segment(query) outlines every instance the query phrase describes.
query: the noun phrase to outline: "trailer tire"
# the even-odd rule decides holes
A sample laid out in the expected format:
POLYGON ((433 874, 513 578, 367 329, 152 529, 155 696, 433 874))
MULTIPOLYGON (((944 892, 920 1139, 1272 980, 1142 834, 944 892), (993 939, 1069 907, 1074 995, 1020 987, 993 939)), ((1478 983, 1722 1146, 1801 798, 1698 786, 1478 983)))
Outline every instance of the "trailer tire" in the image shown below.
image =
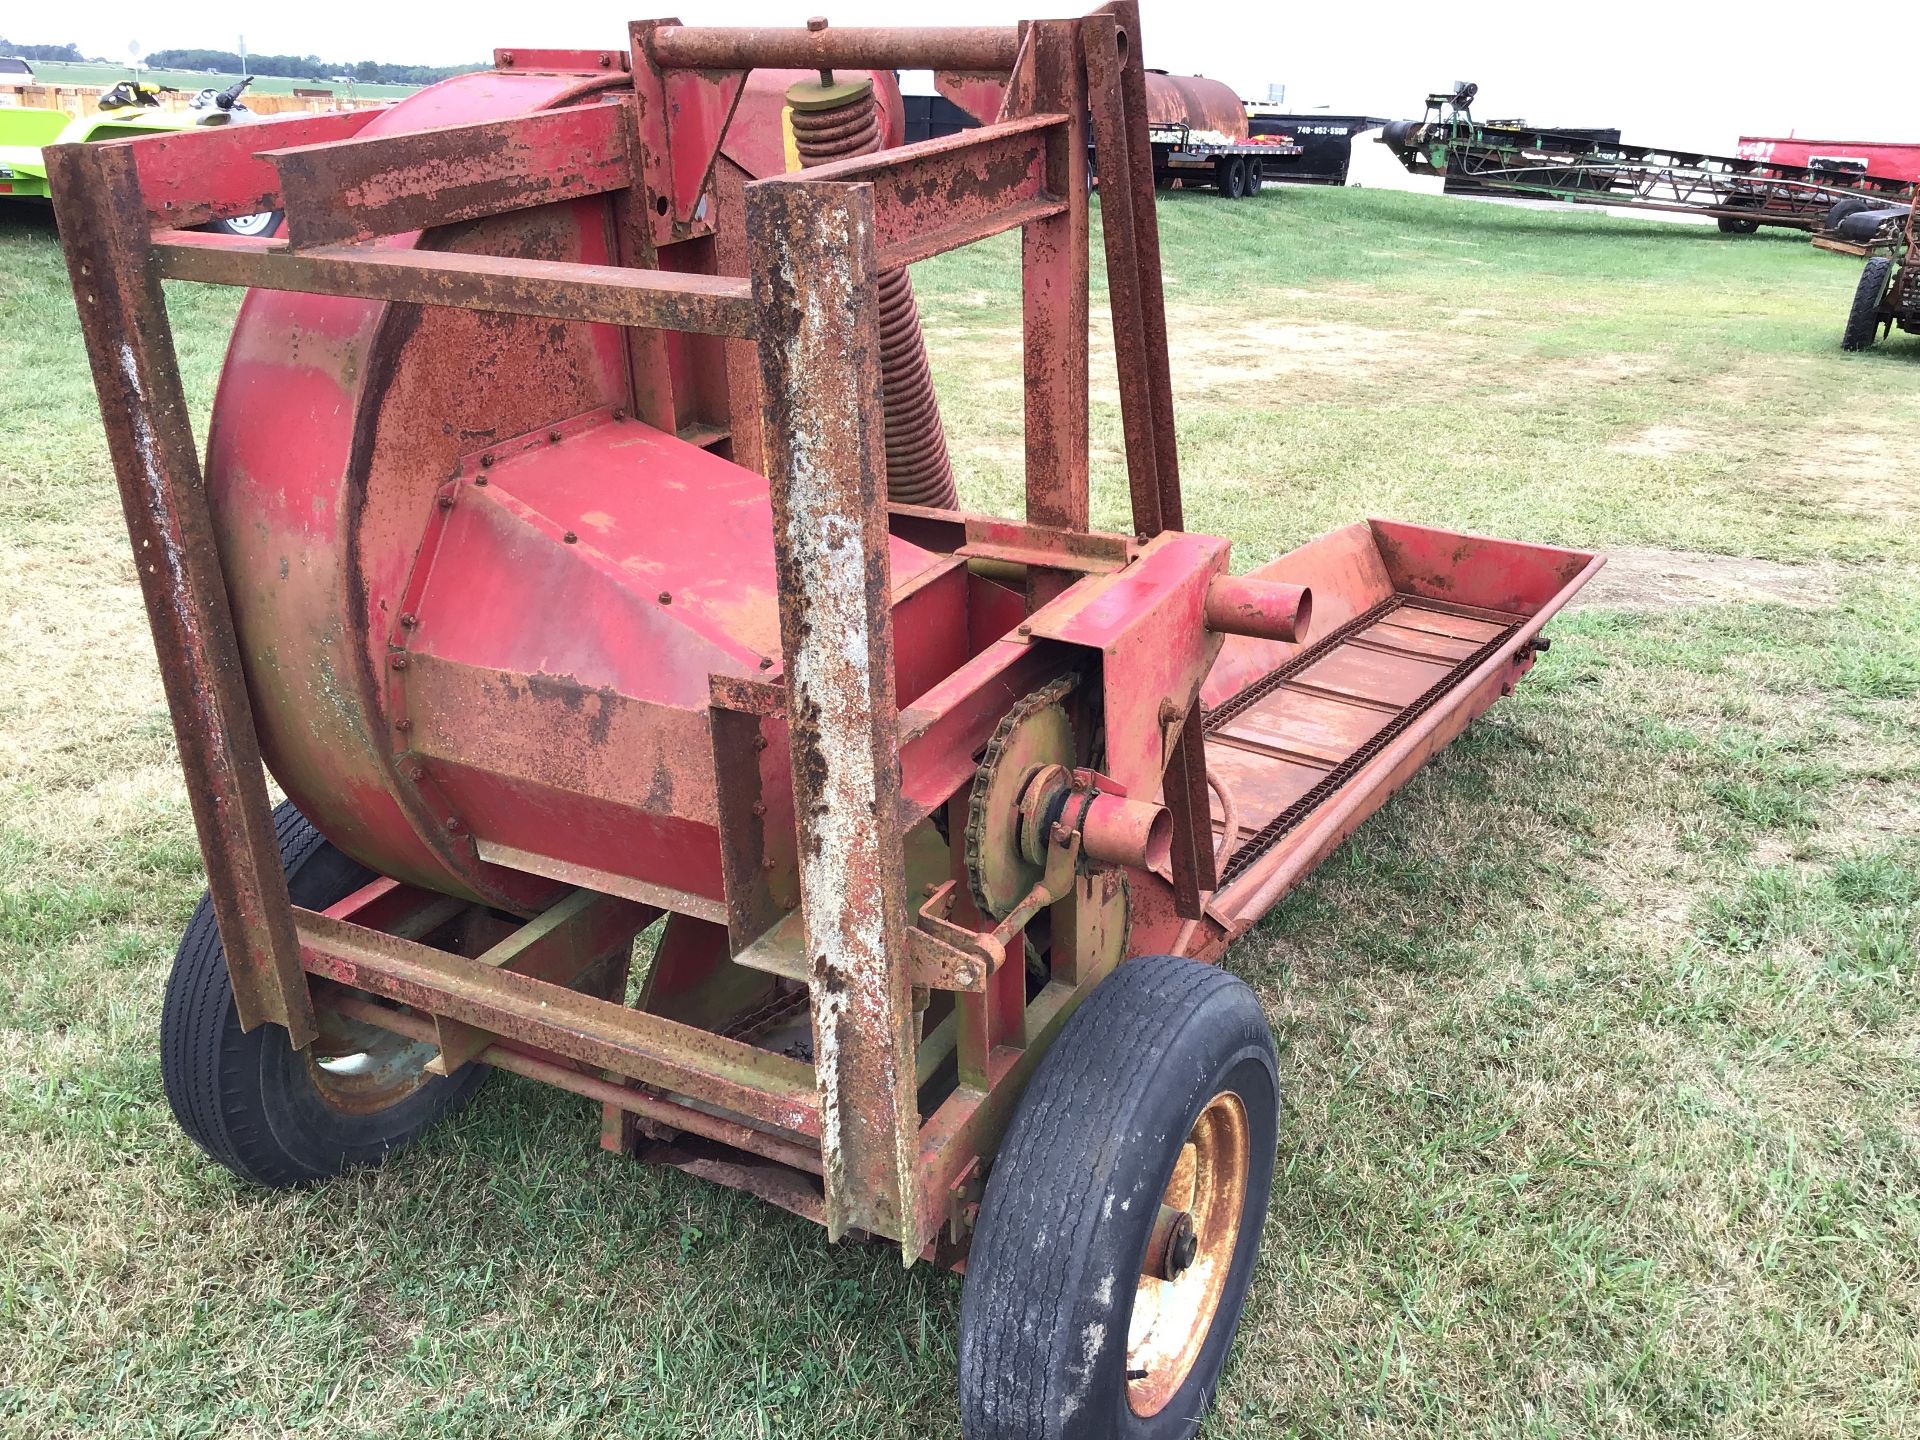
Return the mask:
POLYGON ((1829 209, 1826 214, 1823 228, 1828 232, 1836 231, 1842 221, 1854 214, 1874 207, 1877 202, 1860 196, 1846 196, 1836 201, 1829 209))
POLYGON ((277 235, 283 223, 284 211, 271 210, 239 217, 221 218, 208 222, 203 228, 211 232, 249 238, 270 238, 277 235))
MULTIPOLYGON (((297 1186, 328 1178, 356 1165, 377 1163, 463 1103, 484 1077, 486 1067, 470 1064, 448 1079, 429 1077, 417 1068, 434 1052, 366 1027, 354 1032, 373 1048, 327 1058, 321 1052, 326 1036, 304 1051, 294 1049, 284 1028, 269 1023, 243 1033, 210 897, 204 893, 182 937, 166 989, 160 1025, 162 1083, 176 1121, 201 1149, 240 1178, 269 1187, 297 1186), (333 1074, 326 1065, 354 1065, 353 1055, 380 1061, 370 1081, 348 1069, 333 1074)), ((322 910, 374 879, 373 874, 326 841, 289 801, 274 810, 276 834, 292 900, 305 908, 322 910)))
POLYGON ((1244 161, 1239 157, 1224 157, 1215 162, 1216 184, 1221 194, 1228 199, 1242 199, 1246 193, 1246 175, 1244 161))
POLYGON ((1246 194, 1250 197, 1259 195, 1263 187, 1264 178, 1263 169, 1263 160, 1259 157, 1247 157, 1246 162, 1246 194))
POLYGON ((1212 1397, 1247 1295, 1267 1210, 1277 1143, 1279 1086, 1271 1034, 1260 1005, 1246 984, 1216 967, 1164 954, 1128 961, 1094 989, 1043 1057, 1018 1105, 985 1191, 961 1302, 958 1361, 963 1435, 969 1440, 1166 1440, 1193 1435, 1212 1397), (1166 1247, 1168 1199, 1190 1218, 1185 1265, 1170 1281, 1147 1276, 1150 1242, 1166 1247), (1159 1318, 1167 1325, 1136 1336, 1130 1327, 1159 1318), (1183 1325, 1176 1319, 1189 1308, 1199 1319, 1183 1325))
POLYGON ((1882 256, 1869 259, 1862 271, 1843 332, 1842 347, 1844 351, 1861 351, 1871 348, 1877 340, 1882 324, 1880 309, 1892 274, 1892 259, 1882 256))

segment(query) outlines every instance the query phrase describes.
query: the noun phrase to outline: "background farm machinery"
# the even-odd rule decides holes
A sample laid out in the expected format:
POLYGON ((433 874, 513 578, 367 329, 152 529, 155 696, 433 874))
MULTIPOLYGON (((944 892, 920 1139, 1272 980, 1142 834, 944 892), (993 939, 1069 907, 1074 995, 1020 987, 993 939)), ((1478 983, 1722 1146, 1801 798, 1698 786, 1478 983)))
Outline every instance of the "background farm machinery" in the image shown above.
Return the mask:
POLYGON ((1851 351, 1868 349, 1885 333, 1896 327, 1911 333, 1920 333, 1920 286, 1915 283, 1913 263, 1916 218, 1920 208, 1911 202, 1901 207, 1864 207, 1837 215, 1828 232, 1813 237, 1816 247, 1866 258, 1843 331, 1842 348, 1851 351))
POLYGON ((1389 795, 1532 667, 1546 621, 1600 563, 1585 553, 1364 520, 1238 576, 1226 540, 1184 532, 1137 12, 1122 2, 1082 19, 956 29, 707 29, 638 21, 618 51, 515 50, 390 108, 52 150, 62 235, 210 883, 175 964, 163 1018, 163 1077, 183 1128, 224 1165, 263 1184, 298 1184, 385 1157, 502 1067, 598 1101, 604 1145, 748 1190, 801 1215, 967 1269, 960 1338, 962 1418, 970 1436, 1191 1433, 1224 1359, 1255 1257, 1278 1137, 1277 1065, 1258 1003, 1213 961, 1389 795), (960 509, 907 275, 914 262, 1012 229, 1021 232, 1026 503, 1020 520, 960 509), (1121 534, 1088 524, 1088 140, 1096 151, 1132 522, 1121 534), (163 279, 246 285, 201 467, 167 328, 163 279), (979 128, 891 149, 882 71, 928 67, 979 128), (186 227, 283 209, 285 239, 232 238, 186 227), (290 800, 270 810, 262 759, 290 800))
POLYGON ((1145 73, 1146 110, 1154 180, 1158 187, 1210 185, 1226 198, 1240 198, 1259 193, 1270 172, 1296 160, 1304 151, 1288 133, 1253 133, 1243 103, 1230 87, 1201 75, 1179 76, 1151 69, 1145 73))
POLYGON ((1587 135, 1530 128, 1517 123, 1476 121, 1470 112, 1478 87, 1470 84, 1428 96, 1424 119, 1389 122, 1379 137, 1410 172, 1470 179, 1477 188, 1559 201, 1700 214, 1713 217, 1724 233, 1750 234, 1763 225, 1812 230, 1822 225, 1830 209, 1841 199, 1894 200, 1906 192, 1911 182, 1862 172, 1610 142, 1587 135))

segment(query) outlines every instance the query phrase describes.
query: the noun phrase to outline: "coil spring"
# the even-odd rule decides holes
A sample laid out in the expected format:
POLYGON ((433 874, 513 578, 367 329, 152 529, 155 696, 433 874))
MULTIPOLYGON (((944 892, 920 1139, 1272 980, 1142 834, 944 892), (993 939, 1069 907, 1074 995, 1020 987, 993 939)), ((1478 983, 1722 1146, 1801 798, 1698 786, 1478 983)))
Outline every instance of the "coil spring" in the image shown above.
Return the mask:
MULTIPOLYGON (((911 282, 905 269, 883 272, 878 285, 880 343, 888 496, 893 502, 956 509, 958 499, 911 282)), ((880 148, 879 111, 871 88, 830 110, 790 112, 796 147, 803 169, 852 156, 871 153, 880 148)))

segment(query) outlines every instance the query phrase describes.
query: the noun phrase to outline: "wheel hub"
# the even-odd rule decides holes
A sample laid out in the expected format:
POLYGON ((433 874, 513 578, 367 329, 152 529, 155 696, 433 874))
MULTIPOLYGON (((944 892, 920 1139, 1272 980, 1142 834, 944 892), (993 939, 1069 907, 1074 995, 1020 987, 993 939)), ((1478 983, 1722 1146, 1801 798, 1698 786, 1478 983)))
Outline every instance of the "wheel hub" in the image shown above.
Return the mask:
POLYGON ((1223 1090, 1211 1099, 1190 1128, 1162 1197, 1161 1220, 1157 1220, 1137 1287, 1128 1329, 1126 1370, 1128 1406, 1139 1416, 1157 1415, 1179 1391, 1198 1358, 1221 1305, 1239 1237, 1251 1160, 1251 1132, 1246 1106, 1238 1094, 1223 1090))

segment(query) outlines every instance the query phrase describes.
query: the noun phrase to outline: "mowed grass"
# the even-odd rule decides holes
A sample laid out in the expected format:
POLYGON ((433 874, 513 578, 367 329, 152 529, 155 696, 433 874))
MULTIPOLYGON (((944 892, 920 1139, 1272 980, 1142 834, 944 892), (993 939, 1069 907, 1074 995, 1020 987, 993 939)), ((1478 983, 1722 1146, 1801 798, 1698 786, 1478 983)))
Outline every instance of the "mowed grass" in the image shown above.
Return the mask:
MULTIPOLYGON (((1527 683, 1420 776, 1228 957, 1272 1014, 1289 1098, 1274 1205, 1252 1298, 1209 1437, 1892 1436, 1920 1434, 1920 588, 1917 570, 1920 341, 1843 356, 1836 337, 1858 270, 1803 242, 1371 192, 1270 190, 1250 203, 1174 194, 1161 204, 1189 526, 1232 536, 1242 566, 1368 512, 1621 552, 1623 579, 1552 628, 1557 642, 1527 683)), ((202 882, 54 235, 46 225, 0 217, 0 520, 9 683, 0 693, 0 1433, 23 1435, 479 1435, 950 1436, 959 1281, 873 1248, 829 1247, 819 1231, 740 1196, 600 1153, 588 1103, 499 1076, 457 1122, 384 1168, 293 1195, 249 1191, 212 1166, 175 1130, 160 1091, 154 1027, 169 954, 202 882)), ((1008 509, 1019 490, 1018 290, 1008 243, 922 265, 915 275, 966 498, 1008 509)), ((175 321, 192 400, 205 415, 233 297, 178 289, 175 321)), ((1123 525, 1125 488, 1110 359, 1094 375, 1096 509, 1123 525)))

